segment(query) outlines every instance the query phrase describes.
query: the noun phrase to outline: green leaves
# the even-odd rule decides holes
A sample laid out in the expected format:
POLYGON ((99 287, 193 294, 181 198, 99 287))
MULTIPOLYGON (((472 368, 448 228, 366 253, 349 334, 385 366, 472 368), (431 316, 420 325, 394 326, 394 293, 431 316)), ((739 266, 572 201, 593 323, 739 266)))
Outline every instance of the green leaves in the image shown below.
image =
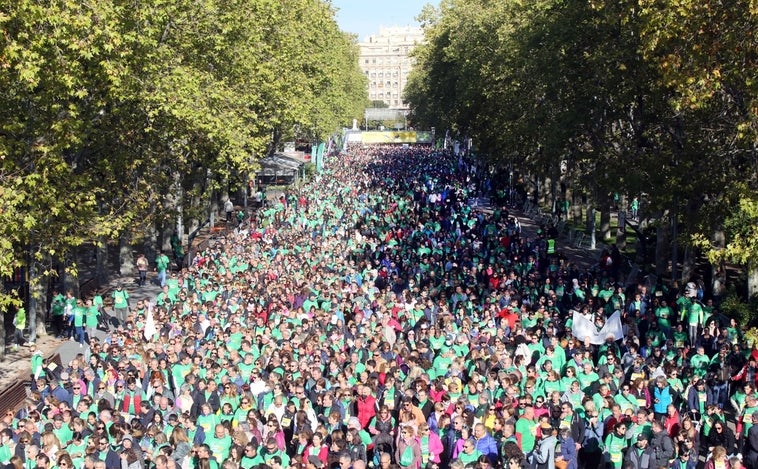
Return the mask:
MULTIPOLYGON (((427 43, 416 51, 418 65, 406 89, 406 100, 411 103, 414 124, 450 130, 453 135, 473 138, 476 149, 496 163, 516 162, 519 172, 565 184, 575 193, 594 194, 601 203, 608 193, 647 194, 648 212, 686 214, 679 232, 709 238, 713 226, 726 225, 740 251, 758 254, 758 248, 746 242, 756 234, 732 227, 751 225, 745 193, 758 190, 758 100, 755 32, 758 28, 758 3, 754 0, 709 1, 683 0, 606 1, 554 0, 512 1, 444 0, 438 9, 427 8, 422 16, 427 43)), ((735 253, 733 259, 748 259, 735 253)))
POLYGON ((271 135, 306 127, 314 136, 324 137, 360 114, 365 96, 365 80, 358 67, 355 40, 338 30, 330 4, 321 0, 190 0, 148 2, 51 0, 0 0, 0 114, 0 276, 24 261, 29 245, 40 246, 34 252, 64 257, 76 246, 100 237, 115 239, 127 231, 144 232, 149 226, 175 215, 173 206, 190 207, 189 191, 181 204, 166 204, 167 196, 178 187, 190 187, 213 173, 213 180, 200 185, 208 189, 226 184, 224 190, 236 190, 231 184, 247 184, 246 175, 272 145, 271 135))

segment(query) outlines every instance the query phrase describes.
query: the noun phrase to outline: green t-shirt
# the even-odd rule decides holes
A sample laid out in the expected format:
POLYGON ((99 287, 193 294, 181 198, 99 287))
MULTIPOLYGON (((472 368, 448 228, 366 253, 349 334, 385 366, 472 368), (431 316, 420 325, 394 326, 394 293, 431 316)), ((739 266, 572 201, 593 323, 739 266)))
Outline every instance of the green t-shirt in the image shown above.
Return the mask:
POLYGON ((704 313, 702 305, 698 302, 693 302, 688 311, 688 325, 704 324, 704 313))
POLYGON ((658 320, 658 323, 661 328, 669 328, 671 325, 670 319, 672 315, 672 311, 670 307, 666 306, 665 307, 661 306, 655 310, 655 314, 658 320))
POLYGON ((536 433, 537 423, 538 422, 521 418, 517 420, 515 427, 516 434, 521 436, 521 447, 523 452, 527 453, 533 450, 536 442, 536 433))
POLYGON ((52 304, 52 313, 56 316, 64 314, 65 306, 65 297, 63 294, 59 294, 53 297, 52 304))
POLYGON ((613 467, 616 469, 620 469, 622 467, 624 452, 628 445, 628 441, 626 438, 617 436, 615 433, 611 433, 606 440, 606 451, 608 455, 608 459, 613 467))
POLYGON ((120 289, 122 290, 117 290, 113 292, 112 297, 114 301, 114 308, 128 308, 128 300, 129 296, 126 290, 120 289))
POLYGON ((169 258, 164 254, 162 254, 157 257, 155 262, 156 266, 156 270, 159 272, 163 272, 166 271, 170 262, 169 258))
POLYGON ((84 317, 86 308, 82 306, 74 306, 73 311, 74 327, 83 327, 84 323, 84 317))
POLYGON ((93 304, 92 306, 87 307, 85 312, 86 326, 92 328, 97 327, 98 321, 99 312, 97 306, 93 304))
POLYGON ((205 442, 209 447, 214 458, 218 461, 222 461, 226 460, 229 454, 232 441, 230 436, 226 435, 221 438, 217 438, 214 433, 209 436, 206 436, 205 442))

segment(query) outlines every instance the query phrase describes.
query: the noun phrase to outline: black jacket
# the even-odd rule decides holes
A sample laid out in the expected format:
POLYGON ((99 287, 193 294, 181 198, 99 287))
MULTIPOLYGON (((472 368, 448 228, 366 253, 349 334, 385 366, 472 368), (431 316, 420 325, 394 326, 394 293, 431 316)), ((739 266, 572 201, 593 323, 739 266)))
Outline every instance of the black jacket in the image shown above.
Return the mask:
MULTIPOLYGON (((627 463, 631 463, 635 469, 658 469, 658 463, 656 459, 655 451, 650 444, 643 450, 640 450, 636 444, 627 449, 624 459, 624 467, 627 463)), ((667 461, 662 461, 662 464, 667 464, 667 461)))

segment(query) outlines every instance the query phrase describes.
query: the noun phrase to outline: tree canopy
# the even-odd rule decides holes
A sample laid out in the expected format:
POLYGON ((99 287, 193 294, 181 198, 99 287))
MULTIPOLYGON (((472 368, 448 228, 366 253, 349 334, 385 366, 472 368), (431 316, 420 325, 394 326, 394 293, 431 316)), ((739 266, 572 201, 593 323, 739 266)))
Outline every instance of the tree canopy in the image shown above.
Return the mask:
MULTIPOLYGON (((200 179, 207 198, 211 189, 235 178, 240 186, 276 142, 271 136, 301 136, 322 140, 360 116, 366 104, 366 80, 358 67, 356 38, 339 30, 332 5, 327 0, 225 0, 136 2, 52 0, 46 3, 29 0, 0 0, 0 114, 0 276, 9 277, 13 269, 30 261, 62 257, 83 243, 116 238, 174 216, 171 212, 189 204, 165 204, 177 187, 192 187, 200 179)), ((7 294, 0 294, 0 305, 19 300, 7 294)), ((177 195, 186 199, 199 195, 188 191, 177 195)))
POLYGON ((406 92, 414 124, 450 130, 454 135, 472 138, 478 152, 497 165, 516 162, 520 171, 542 178, 559 179, 574 190, 588 195, 594 204, 601 204, 608 193, 648 194, 649 210, 673 217, 683 224, 679 236, 690 246, 693 239, 710 238, 713 230, 724 229, 730 241, 751 252, 749 256, 734 255, 735 244, 721 253, 736 262, 756 258, 755 245, 744 243, 747 226, 737 229, 738 221, 749 219, 758 186, 758 93, 756 75, 758 56, 755 40, 758 16, 758 3, 754 0, 711 1, 669 0, 644 1, 520 0, 443 0, 438 8, 428 7, 421 16, 427 42, 417 50, 417 62, 406 92))

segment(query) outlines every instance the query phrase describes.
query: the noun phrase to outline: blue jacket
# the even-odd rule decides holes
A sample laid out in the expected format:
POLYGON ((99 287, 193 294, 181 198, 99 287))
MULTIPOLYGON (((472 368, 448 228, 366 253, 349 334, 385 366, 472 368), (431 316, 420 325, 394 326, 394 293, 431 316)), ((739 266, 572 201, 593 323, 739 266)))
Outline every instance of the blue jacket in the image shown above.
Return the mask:
POLYGON ((668 405, 670 405, 673 401, 671 393, 671 387, 668 385, 662 389, 657 386, 654 386, 654 393, 653 397, 654 401, 654 412, 660 414, 666 414, 668 405))
POLYGON ((484 437, 476 440, 476 449, 488 458, 490 462, 493 466, 497 464, 498 458, 498 450, 497 443, 493 437, 488 433, 484 437))
POLYGON ((567 463, 566 469, 577 469, 578 465, 578 453, 575 445, 575 441, 570 436, 566 438, 561 440, 560 447, 561 456, 567 463))

